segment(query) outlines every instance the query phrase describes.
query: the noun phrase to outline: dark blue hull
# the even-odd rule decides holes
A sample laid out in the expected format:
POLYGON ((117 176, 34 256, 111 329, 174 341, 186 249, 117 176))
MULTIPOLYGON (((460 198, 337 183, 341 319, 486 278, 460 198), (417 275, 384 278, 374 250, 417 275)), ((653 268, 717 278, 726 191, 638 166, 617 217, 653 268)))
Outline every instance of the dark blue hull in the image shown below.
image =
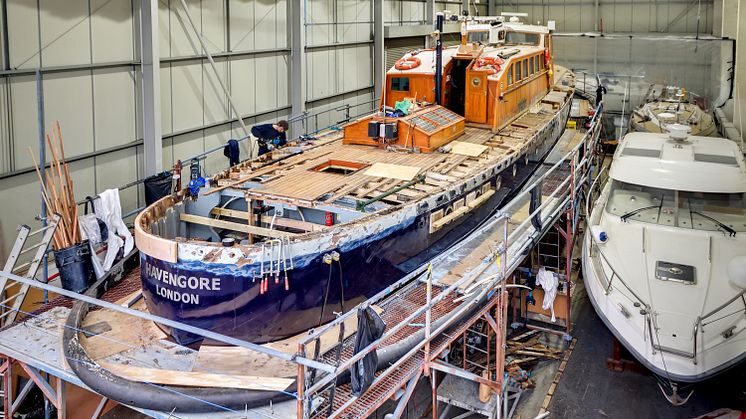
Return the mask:
MULTIPOLYGON (((289 291, 285 289, 284 272, 278 280, 271 278, 267 293, 260 293, 260 280, 250 277, 247 267, 221 266, 201 262, 173 263, 161 261, 141 253, 141 270, 144 295, 151 313, 256 343, 262 343, 292 336, 333 319, 336 312, 346 311, 385 288, 467 235, 517 192, 528 179, 559 137, 556 128, 546 130, 545 137, 528 159, 520 158, 515 163, 516 171, 507 168, 488 180, 496 192, 478 208, 436 232, 430 233, 430 214, 463 198, 468 190, 440 206, 417 215, 413 221, 389 231, 373 240, 362 241, 357 247, 333 249, 340 254, 339 261, 333 261, 331 265, 323 263, 322 254, 288 272, 289 291)), ((200 338, 175 330, 164 330, 182 344, 192 343, 200 338)), ((552 124, 564 124, 564 118, 559 117, 552 124)))

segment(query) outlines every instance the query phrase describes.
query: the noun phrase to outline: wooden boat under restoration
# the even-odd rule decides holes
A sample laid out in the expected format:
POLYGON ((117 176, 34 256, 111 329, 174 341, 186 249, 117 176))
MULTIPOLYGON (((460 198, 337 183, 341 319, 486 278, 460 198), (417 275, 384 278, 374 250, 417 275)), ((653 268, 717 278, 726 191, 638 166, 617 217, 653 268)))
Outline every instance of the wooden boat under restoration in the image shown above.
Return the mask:
MULTIPOLYGON (((388 72, 380 111, 351 122, 339 130, 329 130, 308 141, 300 141, 217 174, 196 196, 184 190, 157 202, 138 215, 135 224, 136 241, 141 253, 141 279, 147 309, 154 314, 257 343, 283 339, 333 319, 336 312, 349 310, 465 236, 522 186, 564 130, 574 89, 574 75, 553 64, 551 35, 546 27, 495 21, 485 32, 484 25, 468 26, 462 45, 436 50, 410 51, 388 72), (406 100, 415 106, 404 116, 390 116, 395 104, 406 100)), ((173 330, 163 330, 183 345, 200 338, 173 330)))

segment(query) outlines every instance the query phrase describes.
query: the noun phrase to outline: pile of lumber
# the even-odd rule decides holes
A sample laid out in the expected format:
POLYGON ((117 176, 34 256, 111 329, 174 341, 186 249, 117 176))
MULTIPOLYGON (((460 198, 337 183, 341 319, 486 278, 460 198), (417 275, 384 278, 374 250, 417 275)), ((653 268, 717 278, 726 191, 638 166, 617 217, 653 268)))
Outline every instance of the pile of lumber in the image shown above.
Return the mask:
POLYGON ((529 378, 524 370, 530 366, 535 364, 543 360, 559 360, 564 351, 561 349, 555 349, 541 343, 540 339, 543 335, 537 330, 531 330, 527 332, 511 338, 507 340, 506 365, 506 370, 509 376, 516 380, 522 388, 526 389, 534 386, 534 384, 529 378))
POLYGON ((78 224, 78 215, 72 181, 69 174, 69 169, 65 159, 62 135, 59 122, 55 122, 51 137, 47 133, 46 138, 51 154, 52 159, 49 168, 39 165, 30 146, 27 150, 33 161, 37 175, 42 186, 41 190, 42 196, 46 204, 48 213, 56 213, 60 215, 60 221, 53 237, 53 248, 57 251, 81 242, 81 236, 78 224))
POLYGON ((528 362, 528 360, 515 358, 517 356, 528 356, 536 359, 540 358, 547 359, 560 359, 561 354, 565 351, 561 349, 556 349, 540 343, 541 334, 539 330, 532 330, 512 338, 508 339, 507 343, 508 347, 507 354, 513 356, 515 363, 528 362))

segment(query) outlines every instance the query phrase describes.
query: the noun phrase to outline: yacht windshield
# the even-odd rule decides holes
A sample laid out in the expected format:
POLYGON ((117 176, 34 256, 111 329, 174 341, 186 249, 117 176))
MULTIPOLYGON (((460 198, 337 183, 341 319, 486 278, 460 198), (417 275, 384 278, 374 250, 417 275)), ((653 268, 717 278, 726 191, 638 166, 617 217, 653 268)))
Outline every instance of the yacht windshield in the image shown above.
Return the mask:
POLYGON ((722 231, 729 235, 735 232, 746 232, 746 198, 744 193, 717 193, 677 191, 630 184, 614 180, 611 187, 610 196, 606 206, 606 211, 611 214, 619 216, 626 220, 630 220, 676 227, 710 231, 722 231))

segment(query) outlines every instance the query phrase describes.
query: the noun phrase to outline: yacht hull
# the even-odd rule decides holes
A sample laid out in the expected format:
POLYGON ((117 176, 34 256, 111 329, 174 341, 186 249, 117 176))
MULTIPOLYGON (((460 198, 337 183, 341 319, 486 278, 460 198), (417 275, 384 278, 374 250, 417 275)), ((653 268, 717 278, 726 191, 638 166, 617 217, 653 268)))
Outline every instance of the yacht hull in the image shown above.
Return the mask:
POLYGON ((746 361, 746 351, 737 357, 732 358, 718 364, 705 360, 703 354, 696 354, 697 363, 692 359, 684 363, 663 363, 660 351, 652 350, 650 333, 641 322, 636 324, 624 315, 615 299, 606 294, 600 276, 604 274, 599 271, 598 263, 594 263, 591 253, 592 241, 590 230, 588 228, 583 241, 582 265, 585 288, 594 309, 601 320, 612 333, 639 362, 652 372, 666 381, 677 383, 693 383, 703 381, 730 369, 746 361), (687 364, 691 366, 688 368, 675 368, 687 364), (702 368, 697 365, 712 365, 708 368, 702 368))

